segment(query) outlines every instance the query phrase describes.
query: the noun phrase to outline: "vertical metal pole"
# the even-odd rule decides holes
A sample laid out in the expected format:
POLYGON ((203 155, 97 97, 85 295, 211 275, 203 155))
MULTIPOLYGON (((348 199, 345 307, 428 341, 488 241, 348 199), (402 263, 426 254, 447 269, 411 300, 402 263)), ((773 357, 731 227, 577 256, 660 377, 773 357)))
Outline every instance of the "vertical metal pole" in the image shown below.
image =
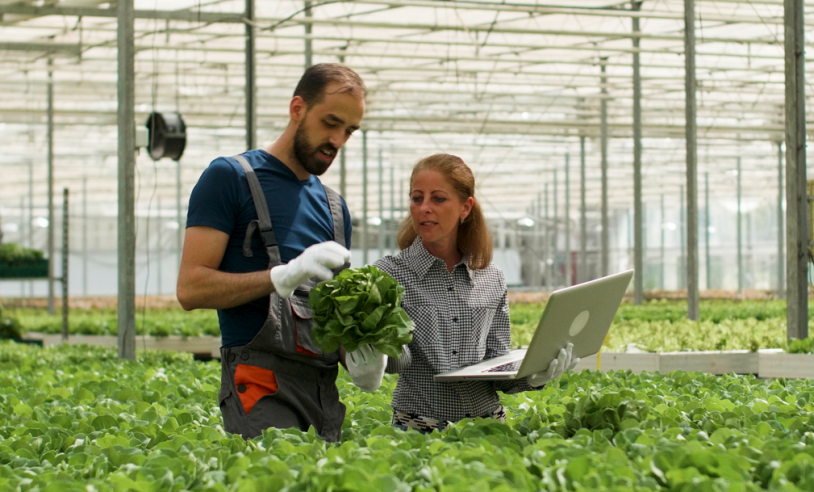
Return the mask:
POLYGON ((586 174, 585 135, 580 136, 580 257, 577 275, 578 275, 578 283, 584 282, 588 280, 587 269, 587 235, 586 212, 586 174))
POLYGON ((783 142, 777 142, 778 152, 778 184, 777 207, 777 297, 781 299, 785 297, 785 268, 784 253, 785 245, 783 200, 784 202, 783 153, 783 142))
POLYGON ((393 232, 392 236, 391 254, 394 254, 397 249, 395 235, 398 229, 395 219, 395 181, 394 172, 395 166, 391 161, 390 168, 390 185, 389 189, 390 193, 390 204, 389 225, 392 229, 393 232))
POLYGON ((570 224, 570 156, 567 152, 565 158, 565 205, 564 209, 565 213, 565 237, 566 259, 566 277, 564 285, 567 286, 572 286, 572 278, 573 274, 572 269, 571 249, 570 236, 571 233, 570 224))
POLYGON ((684 4, 685 10, 685 129, 686 152, 687 220, 686 230, 687 236, 686 273, 688 316, 690 320, 699 320, 698 243, 697 177, 697 135, 696 112, 696 96, 695 45, 694 0, 685 0, 684 4))
POLYGON ((745 257, 744 280, 745 288, 754 288, 754 276, 753 271, 752 236, 752 212, 746 214, 746 253, 745 257), (746 272, 750 272, 748 276, 746 272))
MULTIPOLYGON (((312 24, 308 22, 304 24, 305 30, 305 69, 309 68, 312 64, 312 41, 311 37, 312 31, 312 24)), ((312 18, 311 1, 304 1, 305 6, 304 15, 307 21, 312 18)))
POLYGON ((737 250, 738 272, 738 292, 742 294, 743 288, 743 271, 744 267, 743 263, 742 244, 742 200, 741 159, 739 156, 737 159, 737 250))
POLYGON ((156 295, 162 295, 162 272, 163 268, 162 261, 162 233, 163 229, 162 220, 162 210, 160 196, 157 199, 157 205, 155 225, 157 228, 157 247, 156 245, 157 253, 157 273, 156 277, 157 285, 156 295))
POLYGON ((69 335, 68 313, 69 305, 68 297, 69 291, 69 196, 69 190, 64 187, 63 193, 62 248, 61 290, 62 296, 62 338, 63 342, 67 342, 69 335))
POLYGON ((83 176, 82 185, 82 245, 83 267, 83 296, 87 298, 88 292, 88 227, 87 204, 87 176, 83 176))
POLYGON ((549 211, 549 185, 547 182, 544 187, 544 209, 545 223, 544 221, 545 229, 545 253, 544 257, 545 263, 545 281, 547 290, 551 292, 553 284, 551 278, 552 276, 552 267, 549 261, 551 258, 551 244, 549 230, 550 232, 549 211))
POLYGON ((681 258, 681 263, 679 271, 678 289, 682 289, 687 288, 687 260, 686 256, 687 252, 686 234, 687 228, 685 214, 686 214, 685 203, 684 185, 680 185, 680 218, 679 222, 681 258))
POLYGON ((362 184, 363 206, 362 229, 362 239, 363 265, 368 265, 368 196, 367 189, 368 185, 367 158, 367 130, 362 130, 362 184))
POLYGON ((379 146, 378 153, 378 213, 380 221, 378 226, 377 235, 379 254, 379 258, 384 257, 384 229, 385 225, 384 214, 383 180, 383 167, 382 150, 379 146))
POLYGON ((608 132, 607 109, 607 78, 605 75, 606 71, 607 57, 601 58, 601 88, 602 98, 600 104, 601 173, 601 272, 601 276, 607 276, 609 273, 609 248, 610 244, 609 237, 608 203, 608 132))
POLYGON ((787 281, 787 334, 790 339, 805 339, 808 335, 808 285, 807 281, 808 265, 807 253, 810 239, 809 234, 806 164, 805 77, 804 63, 805 49, 804 14, 804 0, 784 0, 785 27, 784 32, 785 54, 785 122, 786 156, 786 185, 787 207, 786 211, 787 281))
MULTIPOLYGON (((340 160, 339 177, 340 181, 339 186, 339 191, 341 196, 345 197, 347 196, 346 181, 347 170, 346 157, 346 146, 343 146, 340 150, 340 155, 339 153, 340 160)), ((340 63, 344 63, 345 59, 344 54, 338 57, 340 63)))
MULTIPOLYGON (((634 267, 635 271, 634 288, 634 305, 641 305, 643 300, 643 281, 644 277, 643 254, 642 193, 641 173, 642 145, 641 92, 640 57, 639 53, 640 37, 634 36, 632 40, 634 50, 633 55, 633 118, 634 178, 634 267)), ((639 17, 632 17, 632 30, 634 35, 640 34, 639 17)), ((635 0, 632 5, 634 11, 640 10, 641 2, 635 0)))
MULTIPOLYGON (((21 195, 20 200, 20 205, 19 212, 20 216, 19 243, 21 246, 25 246, 24 240, 26 232, 25 229, 25 215, 24 211, 25 207, 25 197, 21 195)), ((25 287, 26 283, 22 280, 20 280, 20 296, 21 298, 25 297, 25 287)))
POLYGON ((346 185, 346 168, 347 170, 346 161, 346 150, 344 146, 340 150, 340 169, 339 167, 340 182, 339 187, 341 196, 346 197, 347 190, 346 185))
POLYGON ((176 237, 177 271, 180 269, 181 257, 183 246, 183 238, 185 229, 183 225, 182 208, 181 204, 182 186, 181 175, 182 177, 180 158, 176 163, 176 221, 178 225, 176 232, 176 237))
POLYGON ((710 243, 710 235, 711 219, 709 195, 709 173, 705 171, 705 249, 705 258, 706 280, 706 288, 711 290, 711 266, 710 243))
MULTIPOLYGON (((557 169, 554 169, 553 192, 553 217, 554 221, 553 252, 552 276, 553 278, 555 271, 558 275, 557 268, 558 243, 559 229, 558 197, 558 186, 557 169)), ((563 284, 555 283, 555 286, 563 284)))
MULTIPOLYGON (((28 185, 29 197, 28 204, 29 208, 28 219, 28 245, 30 248, 34 248, 34 228, 33 224, 34 204, 33 179, 33 169, 34 167, 33 160, 29 159, 29 176, 28 185)), ((29 297, 33 298, 34 292, 34 282, 29 280, 29 297)))
POLYGON ((49 316, 55 314, 54 284, 55 280, 54 275, 55 248, 54 241, 54 205, 53 201, 54 187, 54 125, 53 118, 54 114, 53 107, 53 83, 52 60, 50 57, 47 62, 48 68, 47 101, 47 175, 48 231, 48 255, 49 259, 48 268, 48 299, 47 303, 49 316))
POLYGON ((664 279, 665 275, 665 218, 664 195, 662 192, 660 203, 660 259, 659 282, 659 288, 664 291, 665 285, 664 279))
MULTIPOLYGON (((405 206, 405 200, 407 200, 407 197, 404 193, 404 179, 400 177, 399 182, 399 199, 397 203, 399 208, 405 212, 405 216, 409 216, 409 206, 405 206)), ((396 228, 394 245, 395 243, 395 249, 398 250, 398 232, 400 228, 400 222, 396 228)))
POLYGON ((256 139, 256 125, 257 121, 256 110, 256 76, 255 72, 256 64, 256 41, 255 28, 253 24, 255 8, 255 0, 245 0, 245 11, 244 15, 247 21, 245 28, 246 41, 245 44, 245 98, 246 138, 246 150, 251 150, 257 148, 256 139))
POLYGON ((543 233, 545 230, 545 222, 543 222, 543 193, 537 193, 537 209, 534 218, 534 228, 537 232, 534 239, 534 245, 537 276, 537 282, 533 285, 539 288, 543 288, 543 278, 545 275, 546 264, 545 259, 545 243, 543 239, 543 233), (543 259, 542 264, 539 260, 543 259))
POLYGON ((117 0, 117 11, 118 76, 117 80, 118 102, 118 288, 118 350, 120 358, 135 360, 135 227, 134 194, 135 172, 135 118, 134 21, 134 0, 117 0))

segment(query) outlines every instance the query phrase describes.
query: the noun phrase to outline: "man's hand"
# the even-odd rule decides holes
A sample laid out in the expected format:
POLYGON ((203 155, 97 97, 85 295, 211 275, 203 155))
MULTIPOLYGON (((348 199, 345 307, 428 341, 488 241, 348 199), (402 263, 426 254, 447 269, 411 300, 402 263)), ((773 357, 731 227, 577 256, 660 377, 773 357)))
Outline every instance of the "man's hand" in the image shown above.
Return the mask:
POLYGON ((352 352, 348 352, 345 360, 348 371, 351 376, 353 383, 360 388, 367 391, 374 391, 380 386, 387 363, 387 355, 381 353, 370 345, 366 344, 352 352))
POLYGON ((270 272, 271 280, 278 295, 283 298, 288 298, 298 286, 308 279, 315 276, 325 280, 329 280, 334 277, 331 269, 340 267, 351 259, 351 252, 333 240, 309 246, 298 256, 286 264, 273 267, 270 272))
POLYGON ((552 361, 547 370, 526 377, 528 384, 533 387, 539 387, 557 378, 563 373, 568 370, 572 370, 579 362, 581 358, 572 358, 572 354, 573 344, 569 342, 566 347, 561 349, 557 358, 552 361))

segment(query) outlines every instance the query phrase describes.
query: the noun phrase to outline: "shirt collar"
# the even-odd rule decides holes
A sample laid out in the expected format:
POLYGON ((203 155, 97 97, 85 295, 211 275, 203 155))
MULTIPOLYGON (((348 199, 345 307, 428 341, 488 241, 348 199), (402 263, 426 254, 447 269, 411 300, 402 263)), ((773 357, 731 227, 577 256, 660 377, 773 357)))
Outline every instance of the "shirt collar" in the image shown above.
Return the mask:
MULTIPOLYGON (((436 262, 440 262, 440 266, 445 269, 447 268, 442 259, 436 257, 429 253, 424 246, 420 236, 417 236, 412 245, 403 251, 412 270, 423 279, 429 270, 436 262)), ((469 267, 468 262, 469 256, 465 253, 455 266, 453 270, 464 267, 471 282, 474 280, 474 271, 469 267)))

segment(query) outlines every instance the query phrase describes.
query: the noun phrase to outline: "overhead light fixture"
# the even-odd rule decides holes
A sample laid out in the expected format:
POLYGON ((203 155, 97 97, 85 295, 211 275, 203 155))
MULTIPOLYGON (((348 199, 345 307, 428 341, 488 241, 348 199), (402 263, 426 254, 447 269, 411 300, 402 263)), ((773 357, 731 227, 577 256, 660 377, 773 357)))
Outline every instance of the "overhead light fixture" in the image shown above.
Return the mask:
POLYGON ((528 217, 524 217, 520 219, 518 219, 517 224, 524 227, 531 227, 535 224, 534 220, 528 217))

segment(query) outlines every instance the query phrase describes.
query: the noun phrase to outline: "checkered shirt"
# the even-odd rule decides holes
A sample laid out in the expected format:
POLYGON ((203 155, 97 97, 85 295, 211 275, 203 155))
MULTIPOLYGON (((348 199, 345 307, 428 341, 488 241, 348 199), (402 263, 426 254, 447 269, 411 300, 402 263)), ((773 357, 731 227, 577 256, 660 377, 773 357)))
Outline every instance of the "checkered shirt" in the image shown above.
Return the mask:
POLYGON ((509 393, 539 389, 529 386, 525 379, 500 381, 434 382, 433 375, 449 371, 508 353, 510 349, 510 323, 506 286, 502 271, 493 264, 484 269, 476 270, 467 267, 465 256, 449 273, 443 260, 433 256, 424 247, 419 236, 412 245, 394 256, 387 256, 377 261, 375 265, 395 278, 405 289, 403 307, 415 324, 413 339, 400 359, 388 361, 387 372, 400 374, 391 405, 395 410, 412 415, 453 422, 466 418, 491 415, 501 406, 497 391, 509 393))

